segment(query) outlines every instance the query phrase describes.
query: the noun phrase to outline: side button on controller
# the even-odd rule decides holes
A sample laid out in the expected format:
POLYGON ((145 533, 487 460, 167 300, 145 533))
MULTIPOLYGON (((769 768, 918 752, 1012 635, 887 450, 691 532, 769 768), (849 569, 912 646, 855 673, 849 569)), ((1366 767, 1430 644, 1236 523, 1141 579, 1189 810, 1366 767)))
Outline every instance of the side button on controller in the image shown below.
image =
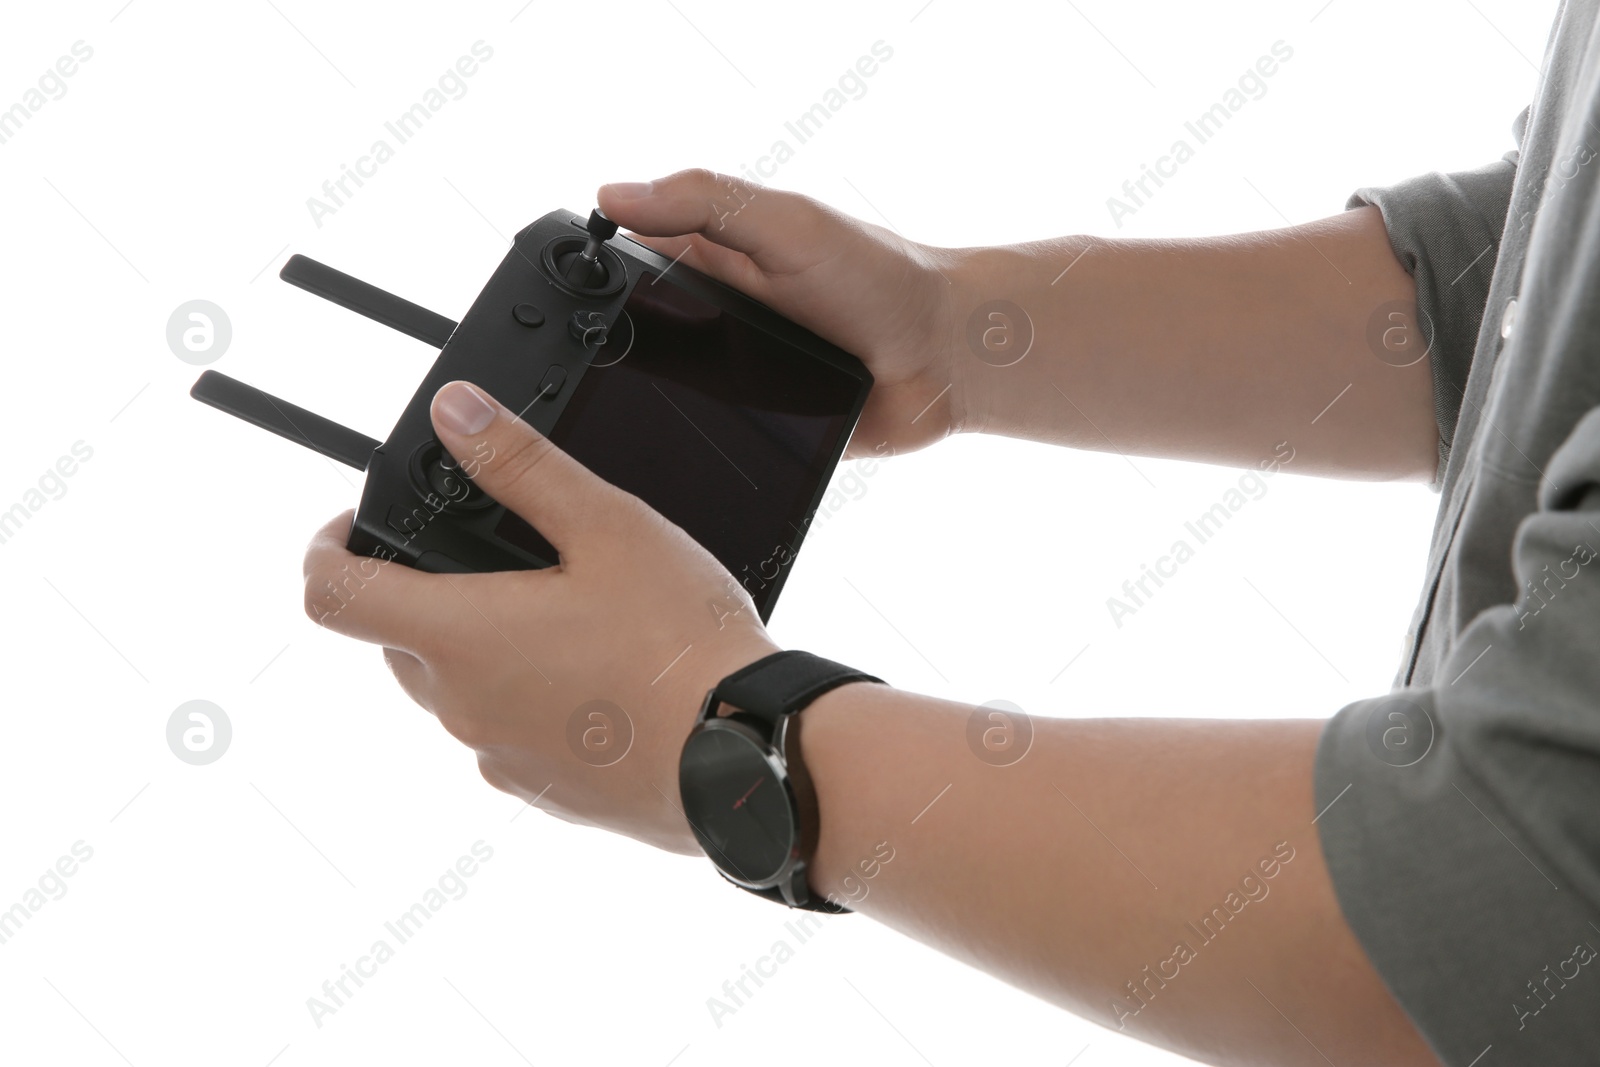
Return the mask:
POLYGON ((545 317, 542 311, 536 306, 530 303, 523 302, 516 305, 513 310, 513 316, 516 321, 527 327, 538 327, 544 323, 545 317))
POLYGON ((555 398, 564 386, 566 379, 566 370, 560 366, 550 366, 540 383, 538 399, 547 401, 555 398))

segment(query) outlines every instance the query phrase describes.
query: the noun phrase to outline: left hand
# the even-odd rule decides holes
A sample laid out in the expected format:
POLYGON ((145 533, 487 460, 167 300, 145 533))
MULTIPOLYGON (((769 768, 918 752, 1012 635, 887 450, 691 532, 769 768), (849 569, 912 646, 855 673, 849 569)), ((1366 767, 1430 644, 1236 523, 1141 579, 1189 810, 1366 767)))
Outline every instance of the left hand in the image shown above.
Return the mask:
POLYGON ((679 753, 706 691, 722 677, 776 650, 745 591, 705 549, 637 498, 600 479, 479 389, 457 381, 442 388, 432 404, 433 423, 440 440, 479 487, 539 530, 559 550, 560 564, 546 569, 478 574, 431 574, 347 552, 349 511, 324 526, 310 544, 305 561, 307 614, 329 629, 384 646, 385 659, 406 693, 477 754, 480 770, 490 784, 571 822, 600 826, 675 852, 701 853, 681 811, 677 782, 679 753))

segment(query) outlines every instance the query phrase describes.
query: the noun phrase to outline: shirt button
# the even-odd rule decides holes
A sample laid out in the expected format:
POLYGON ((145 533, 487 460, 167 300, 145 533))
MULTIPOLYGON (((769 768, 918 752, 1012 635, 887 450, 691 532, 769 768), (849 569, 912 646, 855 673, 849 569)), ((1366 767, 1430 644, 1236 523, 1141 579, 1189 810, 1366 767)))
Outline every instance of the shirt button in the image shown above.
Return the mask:
POLYGON ((1500 325, 1500 335, 1503 340, 1510 338, 1516 323, 1518 307, 1518 302, 1514 297, 1505 305, 1500 325))

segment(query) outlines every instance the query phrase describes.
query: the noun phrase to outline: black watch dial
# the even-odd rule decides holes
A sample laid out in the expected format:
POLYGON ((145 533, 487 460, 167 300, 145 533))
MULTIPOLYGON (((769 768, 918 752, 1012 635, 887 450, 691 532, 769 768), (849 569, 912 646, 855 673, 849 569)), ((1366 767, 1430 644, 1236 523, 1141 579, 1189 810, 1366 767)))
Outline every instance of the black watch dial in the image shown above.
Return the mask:
POLYGON ((733 879, 754 885, 775 884, 791 856, 798 833, 789 783, 768 756, 770 749, 748 726, 719 718, 690 734, 680 761, 680 793, 692 831, 713 862, 733 879))

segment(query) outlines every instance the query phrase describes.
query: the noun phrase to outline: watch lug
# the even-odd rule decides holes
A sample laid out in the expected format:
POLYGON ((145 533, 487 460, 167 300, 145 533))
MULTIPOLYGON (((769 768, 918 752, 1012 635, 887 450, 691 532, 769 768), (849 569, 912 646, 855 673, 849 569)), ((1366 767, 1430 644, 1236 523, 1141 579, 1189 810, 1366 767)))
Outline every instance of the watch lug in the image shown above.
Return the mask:
POLYGON ((812 896, 807 881, 807 864, 803 860, 795 863, 790 875, 781 885, 781 893, 786 903, 791 907, 801 907, 810 902, 812 896))
POLYGON ((798 715, 790 714, 780 717, 772 729, 770 735, 770 743, 787 769, 791 763, 789 746, 792 742, 792 735, 797 728, 798 715))
POLYGON ((714 715, 719 702, 717 698, 717 691, 715 687, 707 691, 707 693, 702 703, 695 725, 705 722, 714 715))

